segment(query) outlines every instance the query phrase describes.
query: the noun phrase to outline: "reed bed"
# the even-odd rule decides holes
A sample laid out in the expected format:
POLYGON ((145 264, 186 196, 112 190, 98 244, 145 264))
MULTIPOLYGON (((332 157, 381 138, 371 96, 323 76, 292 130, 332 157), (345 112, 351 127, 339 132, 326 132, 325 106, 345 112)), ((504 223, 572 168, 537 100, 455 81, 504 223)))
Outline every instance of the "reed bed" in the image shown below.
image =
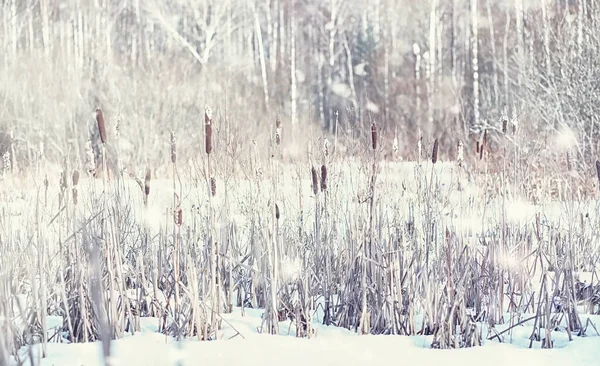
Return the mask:
MULTIPOLYGON (((282 156, 286 146, 285 123, 279 119, 264 146, 269 146, 269 158, 263 159, 257 144, 248 144, 249 164, 242 164, 227 153, 229 137, 224 138, 222 120, 206 107, 204 122, 204 154, 186 157, 177 153, 176 130, 164 139, 169 148, 165 165, 172 165, 172 183, 153 175, 152 167, 139 167, 139 173, 111 170, 104 160, 100 177, 91 140, 80 165, 80 156, 65 155, 61 174, 54 176, 39 153, 38 168, 18 195, 2 195, 4 209, 0 213, 0 249, 4 262, 0 269, 0 333, 0 363, 24 353, 18 351, 29 343, 102 341, 106 365, 111 363, 110 341, 140 331, 140 317, 153 317, 164 335, 208 341, 221 339, 222 314, 252 308, 265 309, 261 332, 279 334, 279 322, 294 323, 297 337, 318 337, 313 328, 314 321, 351 329, 362 334, 430 335, 432 348, 478 347, 484 339, 506 342, 513 328, 533 319, 531 341, 552 348, 552 332, 567 332, 571 338, 592 332, 585 315, 600 314, 600 288, 598 277, 600 206, 594 198, 571 194, 556 200, 549 182, 540 193, 542 199, 530 217, 514 218, 509 200, 529 196, 523 185, 510 184, 512 174, 517 175, 518 146, 506 144, 500 158, 491 151, 490 139, 502 138, 486 131, 474 150, 458 141, 454 157, 443 156, 442 140, 419 141, 415 155, 430 154, 429 159, 398 164, 397 135, 392 146, 394 161, 385 160, 384 136, 374 122, 361 156, 345 156, 330 150, 326 138, 321 154, 311 154, 306 161, 287 162, 282 156), (48 316, 63 319, 58 331, 51 333, 48 328, 48 316)), ((110 145, 109 120, 98 108, 96 115, 102 152, 110 145)), ((579 173, 600 179, 599 162, 595 171, 579 173)), ((11 180, 11 170, 5 170, 3 179, 11 180)), ((506 122, 502 122, 498 130, 506 133, 506 122)), ((565 172, 564 184, 574 184, 565 172)))

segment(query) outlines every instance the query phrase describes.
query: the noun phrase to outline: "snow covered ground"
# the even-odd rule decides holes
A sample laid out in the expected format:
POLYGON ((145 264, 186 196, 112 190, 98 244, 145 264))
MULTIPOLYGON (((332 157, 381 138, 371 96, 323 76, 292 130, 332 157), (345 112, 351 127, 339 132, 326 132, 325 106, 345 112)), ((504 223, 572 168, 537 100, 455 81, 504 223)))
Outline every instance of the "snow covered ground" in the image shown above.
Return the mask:
MULTIPOLYGON (((513 329, 510 336, 504 332, 504 343, 484 340, 487 332, 483 331, 484 339, 483 346, 456 350, 442 350, 430 349, 431 338, 420 336, 411 337, 387 335, 375 336, 360 336, 346 329, 322 326, 315 322, 316 335, 313 339, 296 338, 294 327, 288 322, 280 323, 280 336, 258 334, 261 321, 262 310, 246 309, 243 317, 239 308, 231 314, 224 316, 223 328, 218 341, 202 342, 192 339, 179 342, 156 332, 158 320, 154 318, 142 318, 142 331, 133 336, 127 336, 112 343, 113 357, 111 361, 113 366, 138 365, 262 365, 342 365, 346 366, 357 365, 397 364, 406 365, 529 365, 559 366, 576 365, 600 365, 600 338, 590 326, 587 337, 575 337, 570 342, 565 332, 552 332, 555 349, 540 349, 540 342, 534 342, 532 350, 528 348, 533 323, 529 322, 513 329)), ((100 342, 82 344, 48 343, 48 357, 39 360, 41 366, 89 366, 104 365, 100 342)), ((600 316, 592 316, 592 322, 600 326, 600 316)), ((36 345, 34 349, 39 357, 40 346, 36 345)), ((586 320, 588 316, 582 316, 582 320, 586 320)))

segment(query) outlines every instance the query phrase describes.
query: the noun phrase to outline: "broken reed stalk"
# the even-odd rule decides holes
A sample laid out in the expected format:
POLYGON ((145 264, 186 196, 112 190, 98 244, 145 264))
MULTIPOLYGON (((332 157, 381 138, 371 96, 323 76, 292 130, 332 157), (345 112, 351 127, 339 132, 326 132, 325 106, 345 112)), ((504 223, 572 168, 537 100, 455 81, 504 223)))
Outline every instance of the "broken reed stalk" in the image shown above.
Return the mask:
POLYGON ((372 167, 370 180, 369 219, 368 236, 367 241, 363 245, 361 288, 362 297, 361 302, 361 315, 359 325, 361 334, 369 334, 371 330, 370 315, 367 304, 367 283, 372 283, 374 267, 372 262, 373 256, 373 250, 375 238, 375 215, 376 189, 376 185, 378 165, 377 151, 378 141, 378 130, 374 121, 371 126, 371 146, 373 151, 372 158, 372 167))
MULTIPOLYGON (((325 164, 321 165, 320 185, 321 191, 323 194, 323 206, 322 204, 323 220, 322 229, 324 240, 324 246, 323 254, 325 262, 325 272, 323 277, 324 295, 324 301, 325 303, 323 321, 323 325, 330 325, 332 321, 331 308, 331 302, 332 298, 331 289, 332 285, 331 260, 332 250, 331 252, 332 243, 329 241, 327 236, 328 232, 328 213, 327 206, 328 202, 327 183, 328 172, 325 164)), ((327 153, 324 157, 327 158, 327 153)))
POLYGON ((279 255, 278 244, 279 246, 278 234, 279 228, 278 207, 276 203, 278 201, 279 175, 279 161, 281 153, 280 148, 282 133, 282 123, 278 117, 275 124, 275 134, 274 138, 275 142, 274 151, 270 160, 271 180, 272 187, 270 201, 275 203, 275 212, 271 211, 270 220, 271 226, 269 242, 267 245, 267 264, 270 281, 269 289, 270 293, 267 302, 267 317, 266 322, 269 334, 279 334, 279 314, 277 297, 279 278, 279 270, 278 266, 279 260, 279 255))
MULTIPOLYGON (((118 266, 114 263, 119 263, 120 259, 116 245, 112 240, 117 237, 114 234, 115 226, 113 221, 114 217, 108 217, 100 218, 103 226, 103 232, 108 234, 102 238, 105 242, 105 253, 106 267, 108 272, 109 286, 108 290, 110 294, 108 299, 109 319, 114 337, 120 337, 122 333, 122 329, 119 325, 119 317, 117 313, 117 293, 115 277, 119 276, 119 273, 115 274, 114 271, 116 266, 118 272, 118 266)), ((103 190, 106 194, 108 188, 109 171, 107 163, 106 150, 107 139, 105 118, 101 109, 96 107, 96 120, 101 141, 103 190)), ((109 195, 103 195, 106 204, 109 195)))
POLYGON ((176 146, 176 136, 174 131, 170 131, 170 158, 172 166, 173 203, 172 210, 174 219, 173 236, 173 240, 174 252, 173 256, 174 276, 174 281, 173 285, 175 298, 174 299, 174 305, 173 309, 175 329, 175 336, 177 340, 181 340, 181 328, 179 306, 181 304, 180 299, 179 283, 181 269, 180 268, 180 230, 182 218, 182 214, 176 188, 177 167, 176 164, 177 159, 176 146))
POLYGON ((206 174, 208 186, 209 205, 210 225, 209 245, 210 251, 210 287, 211 309, 211 313, 210 330, 216 334, 216 323, 217 317, 215 313, 218 309, 217 290, 217 251, 218 249, 216 241, 215 214, 213 198, 213 190, 216 195, 216 182, 212 176, 211 169, 212 162, 211 158, 211 154, 213 150, 213 132, 212 109, 206 106, 204 119, 205 127, 205 151, 207 155, 206 164, 206 174))

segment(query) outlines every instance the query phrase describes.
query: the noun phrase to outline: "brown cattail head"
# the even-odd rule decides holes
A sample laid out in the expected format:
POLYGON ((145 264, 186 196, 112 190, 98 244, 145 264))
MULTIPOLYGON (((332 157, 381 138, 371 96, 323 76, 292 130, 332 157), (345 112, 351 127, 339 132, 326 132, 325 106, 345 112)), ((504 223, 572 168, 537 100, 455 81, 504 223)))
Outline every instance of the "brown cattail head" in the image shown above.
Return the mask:
POLYGON ((600 160, 597 160, 596 163, 597 179, 598 177, 599 187, 600 185, 600 160))
POLYGON ((507 130, 508 120, 508 115, 507 117, 504 113, 501 118, 502 129, 502 133, 505 134, 506 134, 507 130))
POLYGON ((151 171, 148 167, 146 170, 146 172, 144 184, 144 192, 147 198, 149 196, 150 192, 151 173, 151 171))
POLYGON ((311 168, 312 180, 312 187, 314 195, 317 195, 318 193, 319 188, 317 172, 315 168, 313 167, 311 168))
POLYGON ((275 206, 275 216, 278 221, 280 218, 280 210, 278 205, 276 203, 275 206))
POLYGON ((372 146, 373 150, 376 150, 377 148, 378 137, 377 134, 377 127, 375 123, 376 122, 373 122, 371 128, 372 146))
POLYGON ((483 146, 487 146, 488 144, 488 134, 487 130, 488 129, 484 130, 483 141, 483 146))
POLYGON ((101 141, 104 145, 107 141, 107 137, 105 121, 103 115, 101 108, 97 108, 96 111, 96 118, 101 141))
POLYGON ((480 142, 478 141, 476 141, 476 153, 479 154, 480 148, 480 142))
POLYGON ((176 138, 175 133, 176 132, 172 131, 170 133, 170 144, 171 162, 174 164, 176 164, 177 157, 176 148, 176 138))
POLYGON ((212 111, 209 106, 205 110, 205 150, 207 155, 209 155, 212 151, 212 111))
POLYGON ((177 207, 174 213, 174 219, 175 223, 177 226, 181 226, 182 224, 182 211, 181 207, 177 207))
POLYGON ((438 139, 435 139, 433 147, 432 156, 432 163, 435 165, 438 159, 438 139))
POLYGON ((79 181, 79 172, 78 170, 74 170, 72 176, 72 182, 73 186, 77 186, 77 185, 79 181))
POLYGON ((327 169, 325 165, 322 165, 321 168, 321 191, 325 191, 327 188, 327 169))
POLYGON ((280 145, 281 139, 282 129, 281 122, 279 118, 277 118, 276 122, 276 126, 275 139, 276 145, 280 145))
POLYGON ((216 190, 217 188, 216 183, 216 179, 213 177, 211 177, 210 180, 210 185, 211 193, 213 197, 216 195, 216 190))

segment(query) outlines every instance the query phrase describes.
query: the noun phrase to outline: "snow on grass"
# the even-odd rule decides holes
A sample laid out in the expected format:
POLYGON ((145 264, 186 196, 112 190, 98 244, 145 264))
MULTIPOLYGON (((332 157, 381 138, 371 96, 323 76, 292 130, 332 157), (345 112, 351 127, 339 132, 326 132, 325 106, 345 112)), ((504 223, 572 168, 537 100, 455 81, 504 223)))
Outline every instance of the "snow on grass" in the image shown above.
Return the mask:
MULTIPOLYGON (((142 318, 142 331, 133 336, 127 336, 112 343, 113 356, 111 360, 113 366, 146 365, 175 365, 178 359, 185 365, 211 364, 226 365, 290 365, 375 365, 379 364, 432 365, 521 365, 536 366, 597 365, 600 358, 600 338, 594 334, 587 337, 575 337, 571 342, 565 333, 553 331, 554 349, 540 350, 540 342, 534 342, 534 349, 527 349, 533 323, 527 323, 514 329, 511 342, 485 341, 483 346, 456 350, 430 350, 431 337, 418 336, 412 337, 388 335, 374 336, 360 336, 348 330, 334 327, 328 327, 315 323, 317 334, 313 339, 296 338, 294 329, 289 322, 280 322, 280 336, 259 334, 257 330, 260 326, 262 310, 246 309, 245 316, 241 316, 241 309, 236 308, 233 314, 224 315, 223 329, 220 333, 221 340, 210 342, 200 342, 194 339, 188 339, 178 343, 172 338, 156 333, 158 318, 142 318)), ((100 342, 83 344, 48 343, 48 357, 41 359, 40 366, 90 366, 103 365, 100 342)), ((40 346, 36 344, 34 353, 39 354, 40 346)), ((598 323, 600 316, 594 316, 594 322, 598 323)))

